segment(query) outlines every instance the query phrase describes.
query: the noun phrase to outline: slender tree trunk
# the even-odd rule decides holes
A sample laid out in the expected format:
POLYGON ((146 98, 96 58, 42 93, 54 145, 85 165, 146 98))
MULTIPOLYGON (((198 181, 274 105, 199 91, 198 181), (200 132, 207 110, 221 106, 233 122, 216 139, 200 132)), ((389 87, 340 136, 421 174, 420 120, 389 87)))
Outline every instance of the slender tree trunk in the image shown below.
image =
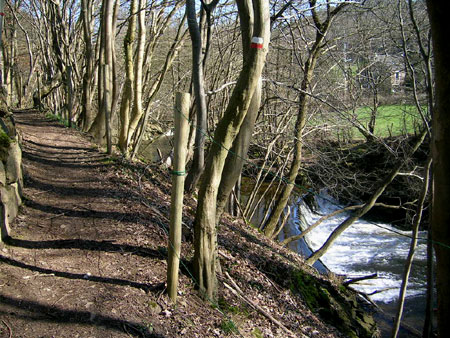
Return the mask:
POLYGON ((103 102, 103 113, 105 121, 105 127, 107 146, 107 153, 110 154, 112 153, 111 127, 110 123, 113 92, 113 76, 112 72, 113 66, 113 46, 114 41, 113 28, 114 0, 107 0, 105 14, 106 18, 104 27, 105 35, 104 55, 105 59, 105 64, 103 74, 103 79, 104 83, 103 86, 104 90, 103 95, 104 95, 103 102))
MULTIPOLYGON (((3 45, 3 40, 2 35, 4 23, 4 15, 1 15, 0 18, 0 49, 3 45)), ((0 0, 0 9, 1 13, 4 13, 5 1, 6 0, 0 0)))
MULTIPOLYGON (((250 52, 248 62, 244 65, 224 115, 217 126, 214 137, 214 141, 209 152, 202 182, 199 193, 199 197, 194 226, 194 243, 195 251, 193 260, 195 276, 201 292, 206 298, 215 299, 217 292, 216 267, 217 244, 216 221, 216 205, 218 188, 227 154, 248 110, 254 92, 258 83, 265 61, 269 39, 269 28, 270 22, 268 0, 252 0, 255 20, 254 36, 263 38, 263 41, 257 40, 256 48, 252 48, 250 52)), ((239 10, 241 10, 245 0, 237 0, 239 10)), ((249 20, 242 16, 240 20, 249 20)))
POLYGON ((120 122, 119 143, 119 147, 122 153, 126 155, 128 154, 128 133, 130 118, 130 110, 132 106, 133 98, 134 71, 133 62, 133 47, 135 39, 137 3, 138 0, 132 0, 130 6, 130 17, 128 25, 127 32, 124 42, 125 66, 126 76, 120 109, 120 122))
POLYGON ((96 140, 98 144, 105 144, 107 133, 111 134, 111 131, 106 127, 105 112, 108 111, 112 115, 112 111, 114 99, 114 81, 114 48, 113 46, 115 39, 114 18, 115 14, 115 4, 117 0, 103 0, 101 14, 102 12, 102 19, 100 25, 99 36, 100 34, 99 49, 98 79, 97 77, 98 86, 97 94, 98 100, 98 113, 89 130, 96 140), (110 90, 110 102, 109 107, 105 107, 105 90, 110 90), (109 72, 109 74, 105 74, 105 70, 109 72), (103 66, 108 63, 108 67, 103 66), (108 89, 104 88, 107 84, 108 89))
POLYGON ((119 102, 120 91, 121 87, 119 83, 119 77, 117 71, 117 59, 116 50, 115 37, 117 33, 116 29, 117 27, 117 23, 120 6, 120 0, 115 0, 114 3, 111 32, 112 37, 111 44, 111 68, 110 70, 112 90, 111 95, 111 122, 116 113, 119 102))
MULTIPOLYGON (((204 62, 202 50, 203 48, 203 35, 196 19, 195 0, 186 0, 186 13, 188 20, 188 24, 192 45, 192 77, 196 108, 196 129, 193 159, 192 165, 185 183, 186 187, 186 191, 192 191, 196 185, 203 171, 205 154, 205 139, 207 115, 207 110, 203 69, 204 69, 204 62)), ((201 12, 204 16, 204 10, 202 6, 201 12)))
POLYGON ((107 63, 103 66, 105 67, 104 74, 104 104, 105 126, 106 131, 107 149, 107 153, 112 155, 112 150, 111 127, 111 114, 112 96, 113 88, 110 77, 111 77, 111 73, 110 64, 107 63))
MULTIPOLYGON (((16 13, 19 8, 21 3, 16 1, 14 4, 6 3, 10 9, 10 12, 13 17, 15 22, 23 33, 26 41, 28 53, 29 66, 29 70, 26 81, 22 81, 22 76, 19 76, 20 82, 19 88, 16 89, 19 95, 19 99, 22 100, 22 95, 26 99, 28 91, 28 87, 34 74, 36 63, 33 54, 33 46, 32 48, 30 37, 27 30, 24 27, 19 20, 16 13)), ((5 2, 2 0, 0 3, 0 12, 4 13, 4 8, 5 2)), ((2 23, 0 23, 0 33, 2 30, 2 23)), ((0 49, 2 42, 0 40, 0 49)), ((3 15, 1 19, 3 22, 3 15)), ((0 84, 1 86, 1 79, 0 84)))
POLYGON ((438 322, 438 337, 445 337, 448 330, 448 321, 450 317, 450 228, 450 174, 450 116, 447 111, 450 106, 450 46, 448 42, 448 13, 446 1, 435 1, 427 0, 427 5, 431 26, 435 65, 436 93, 436 108, 434 112, 432 127, 433 134, 432 145, 433 167, 433 179, 432 233, 436 258, 436 280, 438 304, 437 318, 438 322))
MULTIPOLYGON (((242 170, 247 154, 254 128, 255 123, 261 102, 262 81, 260 77, 249 107, 246 116, 233 143, 231 150, 228 154, 224 169, 225 175, 222 176, 218 192, 217 201, 216 221, 218 222, 223 212, 232 190, 234 188, 242 170)), ((253 9, 250 1, 243 1, 241 5, 239 14, 241 19, 242 44, 243 52, 243 63, 248 62, 247 54, 249 55, 251 43, 253 35, 254 23, 253 9)))
POLYGON ((169 296, 175 304, 177 295, 178 282, 179 264, 181 252, 182 218, 184 187, 184 177, 187 142, 189 132, 188 115, 190 103, 190 95, 187 93, 177 93, 174 113, 175 129, 174 159, 171 200, 170 221, 170 228, 168 248, 167 287, 169 296))
POLYGON ((103 144, 105 135, 105 127, 104 104, 104 79, 103 81, 105 67, 103 66, 107 63, 105 53, 106 40, 110 37, 105 36, 105 26, 110 18, 107 17, 106 13, 108 13, 108 3, 112 0, 102 0, 101 18, 99 32, 99 37, 97 42, 98 46, 98 61, 99 59, 97 70, 97 93, 98 111, 92 124, 90 127, 89 132, 95 139, 98 144, 103 144))
POLYGON ((424 172, 425 177, 419 198, 418 204, 413 227, 412 236, 409 252, 405 263, 405 267, 402 280, 402 284, 400 290, 397 312, 392 332, 392 337, 395 338, 397 337, 400 327, 401 322, 408 283, 410 273, 418 240, 419 227, 421 222, 424 204, 429 188, 429 184, 431 161, 431 156, 427 161, 424 172))
MULTIPOLYGON (((295 142, 293 159, 288 176, 288 183, 283 189, 275 204, 268 220, 265 225, 264 232, 266 236, 271 237, 277 227, 280 218, 287 204, 292 191, 294 187, 297 176, 299 172, 302 159, 302 150, 303 146, 302 139, 303 131, 306 121, 308 103, 309 99, 304 93, 300 93, 299 102, 300 102, 297 120, 295 127, 295 142)), ((313 70, 306 72, 302 86, 306 90, 312 77, 313 70)))
POLYGON ((85 48, 84 58, 85 62, 85 71, 83 77, 83 88, 81 101, 82 105, 81 122, 83 131, 88 131, 92 124, 95 118, 95 115, 92 108, 93 90, 93 83, 92 78, 94 74, 94 52, 92 42, 92 9, 93 5, 92 0, 81 0, 81 13, 82 17, 83 33, 85 48))
POLYGON ((232 190, 239 178, 246 159, 252 136, 261 101, 261 94, 262 84, 260 78, 258 84, 253 96, 249 109, 231 149, 231 152, 228 154, 224 169, 227 174, 222 176, 217 199, 217 208, 216 215, 217 221, 219 221, 232 190))
POLYGON ((67 91, 66 102, 68 114, 68 125, 70 129, 72 127, 73 109, 73 96, 72 75, 72 66, 69 66, 66 68, 67 72, 67 83, 66 87, 67 91))
MULTIPOLYGON (((135 66, 134 89, 134 100, 132 112, 132 116, 130 121, 128 133, 127 138, 127 144, 131 144, 131 140, 134 136, 136 129, 141 118, 143 114, 142 95, 143 83, 142 85, 143 75, 143 67, 145 47, 146 34, 145 19, 145 10, 146 0, 139 0, 137 22, 138 20, 138 36, 136 56, 135 66)), ((144 125, 143 128, 147 128, 144 125)))

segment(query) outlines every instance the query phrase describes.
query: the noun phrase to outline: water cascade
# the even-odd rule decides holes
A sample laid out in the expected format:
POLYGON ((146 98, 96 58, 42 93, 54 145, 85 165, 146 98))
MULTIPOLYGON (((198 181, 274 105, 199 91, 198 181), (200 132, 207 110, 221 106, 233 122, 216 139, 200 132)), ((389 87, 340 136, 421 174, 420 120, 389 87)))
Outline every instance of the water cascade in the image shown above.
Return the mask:
MULTIPOLYGON (((371 222, 361 219, 344 232, 315 266, 318 270, 323 272, 327 268, 336 274, 353 278, 378 273, 378 278, 365 280, 351 285, 356 289, 370 295, 371 299, 390 314, 394 313, 401 283, 401 278, 411 239, 411 231, 401 231, 388 224, 371 222)), ((406 305, 411 304, 411 308, 405 307, 404 318, 419 329, 421 324, 416 320, 423 321, 423 310, 425 306, 426 280, 426 242, 421 240, 416 251, 415 258, 409 281, 406 305)), ((291 217, 284 230, 280 234, 280 240, 290 236, 296 235, 323 216, 342 208, 340 204, 324 192, 314 198, 318 208, 313 211, 299 196, 291 206, 291 217)), ((315 250, 321 247, 333 230, 348 217, 349 213, 342 213, 325 221, 301 240, 289 244, 291 249, 307 256, 311 253, 310 249, 315 250)), ((419 238, 426 238, 428 234, 424 231, 419 233, 419 238)))

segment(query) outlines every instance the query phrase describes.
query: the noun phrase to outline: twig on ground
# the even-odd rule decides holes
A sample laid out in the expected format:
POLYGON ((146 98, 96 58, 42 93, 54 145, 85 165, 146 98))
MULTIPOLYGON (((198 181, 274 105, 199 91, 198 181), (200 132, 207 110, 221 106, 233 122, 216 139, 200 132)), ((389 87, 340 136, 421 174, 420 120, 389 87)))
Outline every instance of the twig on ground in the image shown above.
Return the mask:
POLYGON ((12 336, 12 330, 10 326, 2 319, 3 320, 1 320, 3 324, 7 327, 9 334, 9 338, 13 337, 12 336))
POLYGON ((46 220, 50 220, 60 217, 65 216, 65 213, 61 213, 63 214, 60 214, 48 217, 47 219, 46 217, 46 220))
POLYGON ((32 194, 35 196, 45 193, 51 192, 53 189, 49 189, 51 190, 46 190, 34 193, 32 194))

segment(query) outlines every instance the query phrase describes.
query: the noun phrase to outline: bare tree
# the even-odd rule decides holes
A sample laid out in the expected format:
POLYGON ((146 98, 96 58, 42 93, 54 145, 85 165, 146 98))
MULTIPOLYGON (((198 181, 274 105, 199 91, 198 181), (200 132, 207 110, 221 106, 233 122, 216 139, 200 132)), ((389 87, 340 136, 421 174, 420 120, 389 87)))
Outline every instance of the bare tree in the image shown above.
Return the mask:
MULTIPOLYGON (((188 21, 188 25, 192 44, 192 80, 195 97, 196 123, 194 151, 194 155, 190 171, 186 180, 186 190, 189 191, 195 186, 203 170, 204 164, 206 123, 207 119, 207 112, 204 76, 203 72, 204 68, 203 42, 206 38, 204 32, 205 18, 206 10, 210 16, 210 10, 205 2, 202 2, 200 23, 203 27, 198 24, 194 0, 186 0, 186 12, 188 21)), ((219 2, 214 0, 213 7, 219 2)))
POLYGON ((115 39, 115 32, 114 17, 115 13, 114 8, 116 0, 103 0, 101 14, 100 47, 98 74, 98 103, 99 111, 89 131, 96 139, 97 143, 103 144, 106 136, 107 140, 108 152, 110 152, 111 144, 111 128, 109 119, 112 113, 113 99, 113 73, 114 67, 113 46, 115 39), (106 103, 105 98, 109 98, 106 103), (108 94, 105 96, 105 91, 108 94))
POLYGON ((81 119, 80 123, 84 131, 88 131, 93 123, 95 116, 92 105, 94 86, 93 77, 95 70, 94 48, 92 40, 94 20, 93 13, 93 0, 81 0, 81 19, 83 30, 83 37, 85 49, 84 56, 84 63, 85 69, 83 77, 83 84, 81 104, 82 106, 81 119))
POLYGON ((265 225, 264 232, 267 236, 271 237, 276 229, 281 215, 286 206, 296 181, 302 160, 303 136, 303 132, 307 119, 309 100, 307 93, 310 87, 317 61, 325 47, 324 40, 331 25, 334 19, 347 4, 343 2, 333 8, 330 1, 326 1, 326 12, 325 17, 321 20, 316 0, 310 0, 309 5, 315 31, 315 39, 312 45, 308 50, 306 59, 303 66, 304 71, 298 98, 298 110, 297 119, 294 132, 295 142, 295 149, 288 177, 288 184, 285 186, 276 202, 269 218, 265 225))
POLYGON ((249 24, 250 18, 254 17, 253 35, 255 39, 254 44, 247 61, 243 67, 223 117, 218 124, 214 136, 214 141, 210 149, 206 163, 203 179, 199 192, 199 197, 194 226, 194 242, 195 252, 193 261, 195 274, 201 293, 212 299, 216 298, 217 289, 216 270, 217 241, 216 222, 216 210, 217 194, 228 150, 231 146, 233 141, 241 126, 249 107, 263 69, 269 40, 269 29, 270 21, 267 0, 241 0, 237 1, 241 23, 249 24))
MULTIPOLYGON (((218 192, 216 218, 219 219, 223 212, 227 202, 233 189, 237 190, 235 199, 239 200, 240 183, 239 178, 246 159, 254 129, 255 123, 259 113, 260 109, 262 94, 262 79, 260 78, 247 113, 239 132, 235 139, 231 150, 227 158, 224 169, 227 175, 223 175, 221 181, 218 192)), ((253 34, 253 22, 248 25, 241 24, 241 29, 243 33, 243 62, 246 63, 246 55, 248 55, 253 34)), ((291 5, 293 1, 287 1, 271 18, 271 29, 275 22, 291 5)))

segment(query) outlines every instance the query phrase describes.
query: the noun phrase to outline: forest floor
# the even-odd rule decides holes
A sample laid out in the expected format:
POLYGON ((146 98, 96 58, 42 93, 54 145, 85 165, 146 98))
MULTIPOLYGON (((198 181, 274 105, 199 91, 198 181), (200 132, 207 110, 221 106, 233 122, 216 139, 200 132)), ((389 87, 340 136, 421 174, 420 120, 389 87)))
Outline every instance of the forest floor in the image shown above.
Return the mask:
POLYGON ((219 301, 215 303, 202 300, 199 296, 188 263, 193 254, 192 239, 192 223, 195 201, 186 197, 183 219, 185 225, 178 302, 173 306, 165 292, 171 175, 155 166, 132 164, 121 159, 108 157, 78 131, 66 128, 33 111, 15 112, 16 123, 23 139, 22 145, 25 181, 24 204, 18 217, 11 228, 11 239, 5 244, 0 244, 0 337, 221 337, 225 336, 248 337, 289 337, 288 332, 243 300, 242 295, 272 316, 298 337, 340 337, 339 333, 332 327, 325 324, 307 308, 302 299, 290 292, 288 283, 279 283, 283 278, 275 275, 277 270, 281 274, 292 265, 300 266, 304 263, 300 257, 266 239, 257 232, 240 221, 225 217, 219 229, 219 252, 223 273, 219 277, 219 301), (241 289, 236 295, 226 286, 234 283, 241 289))

